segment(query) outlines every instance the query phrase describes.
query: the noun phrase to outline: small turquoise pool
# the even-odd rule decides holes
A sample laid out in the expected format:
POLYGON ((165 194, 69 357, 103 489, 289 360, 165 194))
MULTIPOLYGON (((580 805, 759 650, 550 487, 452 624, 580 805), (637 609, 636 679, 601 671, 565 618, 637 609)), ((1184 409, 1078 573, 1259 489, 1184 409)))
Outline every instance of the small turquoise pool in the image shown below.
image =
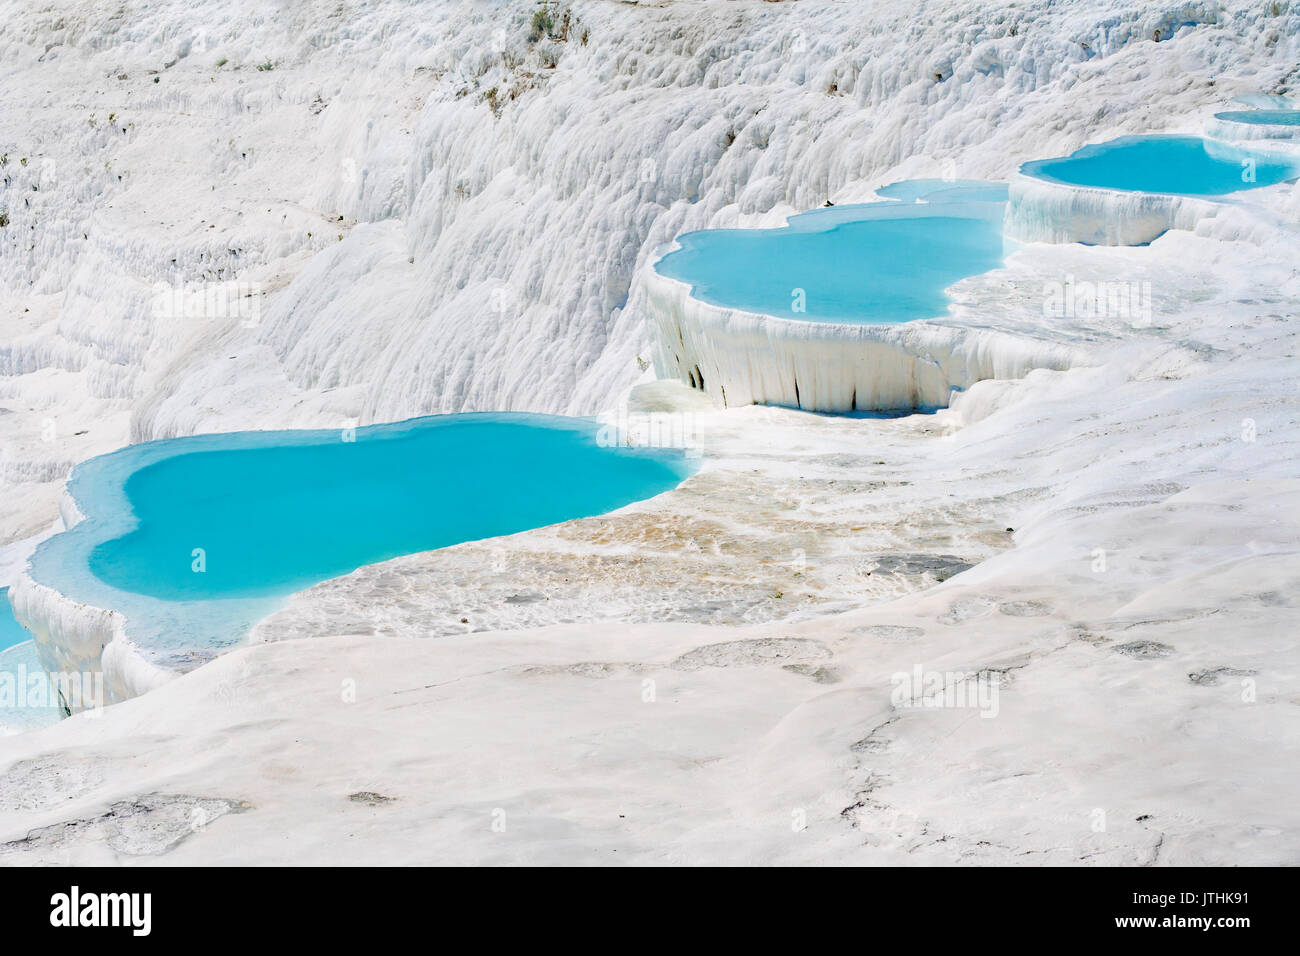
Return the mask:
POLYGON ((24 629, 14 616, 8 596, 8 587, 0 588, 0 652, 21 643, 32 639, 32 635, 24 629))
POLYGON ((1260 109, 1256 110, 1224 111, 1214 114, 1215 118, 1224 121, 1253 125, 1300 126, 1300 110, 1286 110, 1260 109))
POLYGON ((32 636, 14 617, 8 595, 8 588, 0 588, 0 735, 23 732, 56 723, 61 716, 54 693, 37 656, 32 636))
POLYGON ((601 446, 595 422, 536 415, 472 414, 439 416, 345 431, 248 432, 167 440, 134 445, 76 467, 68 487, 87 519, 41 544, 32 559, 32 577, 74 599, 125 613, 131 639, 151 650, 222 647, 233 643, 289 593, 366 565, 399 556, 603 513, 676 487, 694 468, 681 450, 601 446))
POLYGON ((1020 168, 1025 175, 1067 185, 1195 196, 1220 196, 1242 190, 1267 186, 1293 179, 1300 175, 1296 162, 1277 155, 1190 136, 1133 136, 1085 147, 1068 156, 1024 163, 1020 168))
POLYGON ((0 651, 0 736, 30 731, 55 724, 62 718, 55 687, 48 678, 36 652, 31 636, 24 631, 25 639, 0 651))
POLYGON ((653 266, 659 274, 690 284, 692 296, 710 304, 790 319, 859 324, 885 324, 943 316, 951 302, 944 291, 957 281, 1001 266, 1005 254, 1001 223, 1005 187, 994 184, 945 184, 941 181, 925 181, 931 185, 896 184, 880 192, 900 201, 826 208, 793 216, 783 228, 706 230, 681 235, 678 247, 653 266), (914 200, 947 192, 954 201, 918 202, 914 200))

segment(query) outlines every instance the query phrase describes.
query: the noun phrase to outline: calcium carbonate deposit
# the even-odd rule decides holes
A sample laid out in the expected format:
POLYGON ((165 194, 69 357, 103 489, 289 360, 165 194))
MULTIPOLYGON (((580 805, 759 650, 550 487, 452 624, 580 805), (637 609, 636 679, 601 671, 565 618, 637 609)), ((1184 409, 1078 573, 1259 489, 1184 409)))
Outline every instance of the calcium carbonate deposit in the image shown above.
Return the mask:
MULTIPOLYGON (((0 6, 0 586, 15 612, 0 639, 0 863, 414 863, 1281 864, 1299 861, 1300 671, 1294 636, 1300 580, 1300 198, 1293 141, 1234 132, 1219 113, 1294 109, 1300 78, 1300 7, 1292 0, 920 0, 916 3, 464 0, 276 5, 251 0, 57 1, 0 6), (68 476, 90 459, 150 440, 316 428, 342 434, 419 415, 520 411, 582 417, 607 449, 670 451, 691 466, 642 493, 457 538, 330 564, 242 624, 226 648, 185 644, 165 661, 133 641, 132 603, 61 587, 32 560, 90 525, 68 476), (654 267, 701 230, 771 230, 871 202, 919 217, 961 207, 1006 244, 953 276, 895 242, 903 274, 928 274, 922 312, 854 322, 854 285, 837 286, 834 315, 693 292, 654 267), (1130 136, 1194 137, 1230 158, 1249 188, 1193 196, 1132 182, 1070 182, 1022 167, 1130 136)), ((348 533, 332 497, 318 540, 348 533)), ((360 471, 342 477, 375 496, 392 483, 360 471)), ((496 483, 482 493, 527 495, 528 482, 496 483)), ((295 550, 270 534, 264 559, 295 550)), ((173 525, 213 529, 210 513, 173 525)))

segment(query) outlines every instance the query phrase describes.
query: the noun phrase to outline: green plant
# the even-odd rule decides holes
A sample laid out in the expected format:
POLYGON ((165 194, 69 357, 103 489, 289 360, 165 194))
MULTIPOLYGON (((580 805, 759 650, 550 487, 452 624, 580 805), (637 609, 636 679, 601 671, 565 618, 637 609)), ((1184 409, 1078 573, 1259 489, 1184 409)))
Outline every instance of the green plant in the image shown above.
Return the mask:
POLYGON ((228 61, 227 57, 222 57, 216 62, 216 66, 219 68, 225 65, 228 61))
POLYGON ((258 65, 256 69, 261 72, 266 72, 274 69, 274 63, 269 59, 263 63, 258 65))
POLYGON ((0 228, 4 228, 8 226, 10 221, 7 212, 0 212, 0 228))
POLYGON ((554 31, 554 21, 550 11, 545 5, 534 12, 530 25, 529 42, 537 42, 544 36, 548 36, 554 31))

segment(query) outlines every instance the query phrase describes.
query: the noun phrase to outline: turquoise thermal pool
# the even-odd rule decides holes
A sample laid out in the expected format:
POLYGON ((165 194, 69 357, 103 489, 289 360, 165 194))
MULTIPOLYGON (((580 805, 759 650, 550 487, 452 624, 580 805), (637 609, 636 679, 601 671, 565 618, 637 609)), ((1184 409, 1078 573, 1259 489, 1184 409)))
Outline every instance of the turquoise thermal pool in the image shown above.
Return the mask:
POLYGON ((1300 110, 1283 110, 1261 109, 1255 110, 1227 111, 1214 114, 1215 119, 1230 122, 1257 125, 1300 127, 1300 110))
POLYGON ((38 660, 31 634, 14 617, 8 596, 8 588, 0 588, 0 735, 31 730, 57 722, 61 715, 42 666, 38 660))
POLYGON ((681 450, 633 448, 602 440, 595 422, 536 415, 469 414, 430 417, 345 431, 246 432, 165 440, 135 445, 88 461, 75 468, 68 487, 85 519, 43 543, 32 558, 31 577, 74 600, 124 613, 130 638, 143 649, 166 653, 229 646, 292 592, 363 566, 399 556, 603 513, 676 487, 695 467, 681 450))
POLYGON ((8 597, 8 588, 0 588, 0 652, 18 644, 31 640, 32 636, 15 618, 8 597))
POLYGON ((655 263, 656 273, 689 284, 692 297, 712 305, 785 318, 852 324, 884 324, 944 316, 951 302, 944 291, 957 281, 1001 266, 1005 252, 1000 220, 1007 189, 999 184, 922 180, 885 187, 879 194, 893 201, 819 209, 791 217, 785 227, 769 229, 717 229, 687 233, 678 238, 679 247, 655 263))
POLYGON ((1132 136, 1085 147, 1068 156, 1027 162, 1019 168, 1024 175, 1065 185, 1193 196, 1220 196, 1247 189, 1264 187, 1296 178, 1300 171, 1296 161, 1279 155, 1191 136, 1132 136))

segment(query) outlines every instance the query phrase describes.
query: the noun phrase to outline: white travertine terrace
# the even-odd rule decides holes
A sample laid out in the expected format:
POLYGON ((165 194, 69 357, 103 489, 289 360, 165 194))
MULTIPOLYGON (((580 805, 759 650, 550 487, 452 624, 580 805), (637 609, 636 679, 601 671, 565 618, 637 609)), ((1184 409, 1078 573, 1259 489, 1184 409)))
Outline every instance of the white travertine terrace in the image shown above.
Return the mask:
POLYGON ((1200 221, 1215 216, 1223 204, 1208 198, 1078 186, 1049 181, 1017 172, 1011 177, 1005 225, 1008 236, 1023 241, 1062 243, 1078 242, 1093 245, 1144 245, 1172 229, 1193 229, 1200 221))
MULTIPOLYGON (((296 596, 253 644, 160 685, 126 661, 113 617, 22 585, 22 559, 54 521, 68 468, 131 441, 243 428, 334 427, 434 412, 506 408, 582 414, 609 410, 638 379, 654 334, 676 334, 705 357, 661 355, 663 374, 736 375, 756 400, 857 402, 858 372, 810 367, 837 350, 788 330, 789 372, 771 369, 772 341, 743 315, 706 314, 644 268, 673 237, 695 229, 772 224, 795 210, 867 200, 881 183, 944 173, 1010 182, 1019 163, 1130 133, 1185 131, 1235 96, 1289 89, 1300 54, 1300 8, 1294 3, 1103 0, 617 4, 576 0, 590 42, 526 44, 534 2, 411 4, 380 0, 321 18, 318 7, 235 0, 13 3, 0 15, 0 153, 9 153, 8 227, 0 230, 0 579, 55 659, 101 668, 122 704, 1 741, 0 863, 173 863, 815 863, 1288 864, 1300 857, 1295 815, 1300 717, 1294 627, 1300 560, 1300 394, 1295 387, 1299 193, 1275 187, 1137 248, 1028 244, 997 273, 957 284, 953 318, 862 345, 881 374, 895 348, 897 401, 947 400, 946 388, 985 374, 938 413, 880 420, 747 406, 703 413, 720 466, 630 513, 366 568, 296 596), (162 321, 151 312, 151 286, 220 271, 261 284, 261 325, 162 321), (1006 674, 998 719, 894 705, 889 676, 920 664, 937 671, 1006 674), (1042 287, 1069 278, 1154 284, 1151 322, 1045 320, 1042 287), (865 540, 873 553, 948 549, 979 563, 936 587, 862 590, 849 561, 865 540), (194 829, 190 814, 132 809, 133 840, 103 828, 116 803, 148 792, 248 806, 194 829), (512 815, 509 838, 488 829, 492 807, 512 815), (380 809, 349 800, 358 791, 392 798, 380 809), (791 808, 806 810, 808 829, 792 833, 791 808), (361 688, 355 703, 340 701, 341 680, 361 688)), ((1130 208, 1140 236, 1160 210, 1130 208)), ((1027 229, 1059 222, 1023 211, 1027 229)))
POLYGON ((1262 123, 1253 123, 1235 119, 1229 114, 1219 112, 1206 121, 1206 135, 1214 138, 1231 141, 1300 141, 1300 124, 1262 123))
MULTIPOLYGON (((1127 190, 1069 184, 1021 170, 1011 176, 1004 228, 1008 237, 1016 240, 1097 245, 1145 245, 1171 229, 1193 230, 1217 216, 1242 206, 1266 209, 1273 208, 1275 195, 1286 186, 1267 187, 1263 190, 1250 188, 1220 196, 1200 196, 1127 190)), ((1254 143, 1250 153, 1271 156, 1300 168, 1300 150, 1284 142, 1254 143)), ((1212 128, 1206 145, 1210 151, 1234 149, 1215 142, 1212 128)))
POLYGON ((1068 368, 1076 351, 1060 343, 1027 338, 1000 330, 914 321, 900 324, 864 325, 787 319, 709 304, 691 296, 689 284, 658 274, 651 266, 643 274, 647 312, 655 334, 655 367, 661 377, 679 379, 707 392, 717 405, 775 404, 815 411, 870 411, 945 407, 953 391, 987 378, 1020 378, 1033 368, 1068 368))

